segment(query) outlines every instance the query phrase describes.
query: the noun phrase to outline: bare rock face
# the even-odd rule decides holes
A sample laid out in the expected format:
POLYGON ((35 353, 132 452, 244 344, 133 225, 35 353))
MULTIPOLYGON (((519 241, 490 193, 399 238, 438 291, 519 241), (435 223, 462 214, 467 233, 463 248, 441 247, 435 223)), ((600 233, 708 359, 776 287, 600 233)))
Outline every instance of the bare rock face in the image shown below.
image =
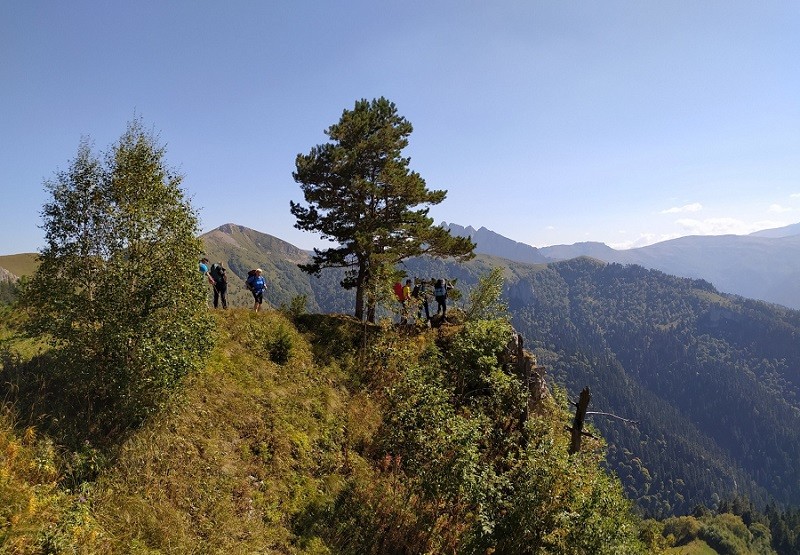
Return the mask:
POLYGON ((0 282, 17 282, 19 278, 4 268, 0 267, 0 282))
POLYGON ((539 365, 536 356, 523 348, 523 340, 521 335, 515 332, 514 337, 505 348, 504 362, 510 365, 518 376, 524 380, 528 387, 528 410, 533 411, 542 400, 549 395, 546 379, 546 368, 539 365))

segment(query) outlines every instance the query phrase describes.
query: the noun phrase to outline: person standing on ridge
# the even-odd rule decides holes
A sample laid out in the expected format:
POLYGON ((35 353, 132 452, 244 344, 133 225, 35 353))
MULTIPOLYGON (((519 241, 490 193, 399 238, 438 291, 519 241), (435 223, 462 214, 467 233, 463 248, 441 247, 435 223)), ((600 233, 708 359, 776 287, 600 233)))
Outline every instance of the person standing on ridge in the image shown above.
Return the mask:
POLYGON ((410 310, 410 306, 412 302, 412 298, 411 295, 412 291, 411 280, 407 279, 402 289, 402 313, 401 324, 408 324, 408 317, 410 310))
POLYGON ((403 287, 401 281, 396 281, 393 286, 393 292, 397 300, 401 306, 400 311, 401 309, 401 323, 403 323, 402 315, 404 308, 404 300, 403 287))
POLYGON ((215 284, 214 280, 210 274, 209 267, 209 262, 208 258, 203 257, 199 262, 199 270, 201 274, 205 277, 208 282, 214 290, 215 284))
POLYGON ((206 258, 202 258, 199 262, 199 270, 201 274, 207 277, 208 277, 209 269, 208 264, 209 260, 206 258))
POLYGON ((435 283, 434 288, 434 296, 437 302, 437 316, 440 312, 442 316, 442 321, 444 321, 446 316, 446 304, 448 284, 443 279, 439 278, 435 283))
POLYGON ((222 262, 219 262, 211 265, 209 272, 211 277, 214 281, 214 292, 213 305, 215 309, 218 308, 219 301, 221 300, 222 308, 227 310, 227 281, 226 270, 222 262))
POLYGON ((247 282, 246 282, 254 297, 254 305, 253 309, 257 314, 259 312, 263 301, 263 295, 266 288, 265 280, 262 275, 262 269, 257 267, 255 275, 248 277, 247 282))
POLYGON ((424 309, 425 319, 428 326, 430 326, 430 318, 429 307, 426 288, 427 288, 427 282, 423 279, 415 279, 415 286, 410 295, 415 299, 418 304, 418 312, 417 316, 420 320, 424 309))

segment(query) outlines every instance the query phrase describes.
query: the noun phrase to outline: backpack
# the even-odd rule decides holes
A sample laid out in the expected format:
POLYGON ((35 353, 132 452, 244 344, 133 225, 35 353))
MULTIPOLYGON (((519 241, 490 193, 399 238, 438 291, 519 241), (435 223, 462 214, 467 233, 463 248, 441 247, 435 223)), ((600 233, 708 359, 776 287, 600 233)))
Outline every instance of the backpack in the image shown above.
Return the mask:
POLYGON ((257 273, 256 269, 253 269, 248 271, 247 277, 245 282, 248 290, 251 291, 253 290, 253 282, 255 278, 257 273))
POLYGON ((224 270, 220 264, 214 262, 210 269, 210 274, 216 283, 221 283, 225 281, 225 277, 224 270))
POLYGON ((393 289, 394 293, 399 301, 403 302, 404 299, 403 288, 402 284, 399 281, 394 284, 393 289))

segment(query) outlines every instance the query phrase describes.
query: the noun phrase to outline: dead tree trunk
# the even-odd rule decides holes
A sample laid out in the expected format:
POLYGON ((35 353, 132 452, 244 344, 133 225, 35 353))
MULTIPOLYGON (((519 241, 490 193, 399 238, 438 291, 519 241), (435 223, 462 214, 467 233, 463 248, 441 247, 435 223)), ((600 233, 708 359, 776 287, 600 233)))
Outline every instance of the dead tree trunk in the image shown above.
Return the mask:
POLYGON ((579 400, 576 404, 576 411, 572 427, 568 428, 571 433, 571 444, 569 450, 569 454, 571 455, 580 451, 584 422, 589 403, 591 399, 591 394, 589 388, 585 387, 580 394, 579 400))

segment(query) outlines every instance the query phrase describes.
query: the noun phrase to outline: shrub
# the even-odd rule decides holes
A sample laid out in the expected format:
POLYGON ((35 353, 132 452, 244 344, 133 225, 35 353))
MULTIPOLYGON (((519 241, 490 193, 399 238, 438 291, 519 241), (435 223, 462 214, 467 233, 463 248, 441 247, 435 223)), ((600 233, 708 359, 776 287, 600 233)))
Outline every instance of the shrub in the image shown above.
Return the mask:
POLYGON ((282 365, 288 362, 293 348, 292 342, 292 338, 287 328, 281 324, 273 332, 267 339, 266 349, 269 355, 270 360, 276 363, 282 365))
POLYGON ((46 245, 39 254, 40 263, 29 283, 24 286, 21 301, 30 313, 28 331, 34 336, 49 336, 58 350, 59 372, 81 390, 73 398, 76 411, 92 431, 93 439, 105 441, 139 425, 147 415, 153 413, 187 373, 198 368, 211 344, 211 327, 205 311, 205 285, 196 269, 200 246, 197 217, 180 189, 181 178, 165 165, 164 149, 153 135, 144 131, 141 121, 134 121, 104 156, 94 155, 87 140, 82 143, 68 170, 57 173, 55 179, 45 184, 52 197, 42 210, 46 245))

